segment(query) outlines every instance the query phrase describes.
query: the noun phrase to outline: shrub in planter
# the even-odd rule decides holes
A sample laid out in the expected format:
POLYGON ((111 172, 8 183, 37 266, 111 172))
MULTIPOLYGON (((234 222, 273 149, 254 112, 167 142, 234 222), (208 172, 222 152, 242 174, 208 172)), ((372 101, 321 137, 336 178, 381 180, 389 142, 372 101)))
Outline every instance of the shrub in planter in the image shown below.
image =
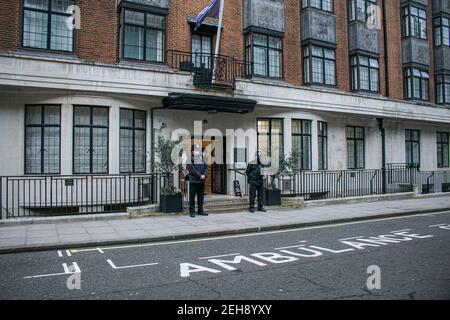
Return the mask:
POLYGON ((270 187, 269 188, 265 188, 264 197, 264 201, 266 206, 272 206, 281 205, 281 192, 279 189, 270 187))
POLYGON ((165 186, 161 188, 160 201, 160 211, 166 213, 182 212, 183 208, 182 195, 181 191, 173 186, 173 173, 180 170, 180 165, 173 162, 172 159, 172 151, 178 142, 159 136, 156 143, 155 152, 158 158, 158 159, 155 163, 155 170, 164 178, 165 186))
POLYGON ((171 187, 165 187, 161 189, 160 202, 160 211, 166 213, 171 213, 182 212, 183 209, 182 196, 181 190, 171 187))

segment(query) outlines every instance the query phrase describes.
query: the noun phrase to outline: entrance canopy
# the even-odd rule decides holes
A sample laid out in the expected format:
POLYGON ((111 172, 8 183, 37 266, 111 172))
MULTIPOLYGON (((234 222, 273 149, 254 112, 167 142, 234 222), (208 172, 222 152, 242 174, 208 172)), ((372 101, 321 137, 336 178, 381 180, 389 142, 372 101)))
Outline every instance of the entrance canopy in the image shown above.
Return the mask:
POLYGON ((213 113, 217 112, 240 113, 248 113, 253 111, 257 102, 253 100, 237 98, 216 96, 212 95, 189 94, 179 93, 170 93, 169 96, 163 99, 163 106, 167 109, 192 110, 199 111, 205 111, 213 113))

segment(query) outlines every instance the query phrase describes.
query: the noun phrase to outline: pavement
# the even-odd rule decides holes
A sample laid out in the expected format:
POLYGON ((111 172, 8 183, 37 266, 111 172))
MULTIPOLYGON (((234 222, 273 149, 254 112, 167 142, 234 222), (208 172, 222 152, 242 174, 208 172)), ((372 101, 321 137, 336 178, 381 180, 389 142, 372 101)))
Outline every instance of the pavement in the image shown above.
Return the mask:
POLYGON ((77 222, 0 226, 0 253, 8 253, 89 247, 122 244, 142 243, 197 238, 285 229, 373 219, 444 211, 450 208, 450 196, 440 196, 438 197, 421 197, 415 199, 369 202, 321 206, 313 206, 300 209, 278 209, 252 213, 246 212, 213 214, 192 218, 187 215, 139 218, 139 219, 87 221, 77 222))

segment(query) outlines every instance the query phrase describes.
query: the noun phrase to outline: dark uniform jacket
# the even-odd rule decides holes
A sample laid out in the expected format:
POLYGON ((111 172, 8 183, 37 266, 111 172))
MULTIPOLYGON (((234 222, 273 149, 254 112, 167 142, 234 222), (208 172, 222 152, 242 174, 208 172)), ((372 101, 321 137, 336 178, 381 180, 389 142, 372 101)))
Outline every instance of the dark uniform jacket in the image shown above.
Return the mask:
POLYGON ((193 161, 187 164, 186 169, 187 169, 189 173, 188 177, 189 183, 205 183, 206 179, 201 181, 200 177, 203 175, 206 177, 208 173, 208 167, 206 163, 202 160, 198 160, 194 161, 193 161))
POLYGON ((261 165, 258 161, 258 163, 252 163, 252 162, 248 164, 245 174, 246 173, 248 179, 248 183, 252 185, 258 185, 258 186, 263 184, 263 177, 261 171, 261 165))

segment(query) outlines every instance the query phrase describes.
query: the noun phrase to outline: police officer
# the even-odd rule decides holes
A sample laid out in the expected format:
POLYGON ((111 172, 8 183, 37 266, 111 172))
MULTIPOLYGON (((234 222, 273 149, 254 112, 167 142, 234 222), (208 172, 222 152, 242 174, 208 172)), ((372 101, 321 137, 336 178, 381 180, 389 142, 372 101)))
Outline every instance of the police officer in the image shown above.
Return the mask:
POLYGON ((258 199, 258 211, 265 212, 267 211, 263 207, 263 177, 261 171, 260 151, 257 152, 257 157, 256 161, 252 161, 247 165, 246 173, 250 187, 250 202, 249 211, 253 213, 255 210, 255 198, 257 193, 258 199))
POLYGON ((203 207, 204 197, 204 193, 206 178, 208 174, 208 165, 204 162, 200 146, 197 144, 193 144, 191 150, 191 158, 186 167, 189 173, 189 211, 191 217, 195 217, 195 197, 197 196, 198 215, 208 216, 208 214, 204 211, 203 207))

